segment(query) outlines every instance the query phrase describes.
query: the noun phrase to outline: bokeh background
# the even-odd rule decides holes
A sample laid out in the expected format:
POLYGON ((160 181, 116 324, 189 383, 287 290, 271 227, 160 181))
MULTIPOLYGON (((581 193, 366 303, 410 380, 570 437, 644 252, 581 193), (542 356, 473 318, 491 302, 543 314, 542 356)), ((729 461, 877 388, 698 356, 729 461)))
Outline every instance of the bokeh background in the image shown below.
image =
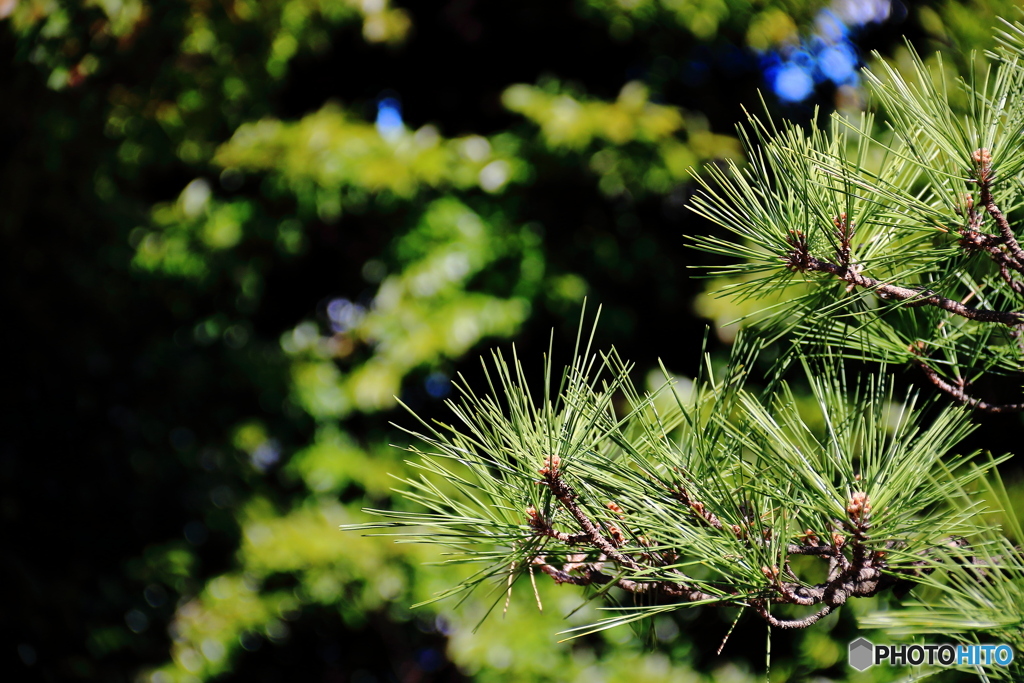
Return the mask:
MULTIPOLYGON (((685 248, 682 236, 713 229, 686 210, 693 167, 743 157, 734 132, 746 109, 803 121, 838 110, 856 115, 866 104, 857 69, 878 57, 906 65, 909 44, 927 55, 941 50, 948 71, 972 65, 971 51, 993 47, 996 16, 1013 16, 1015 2, 859 0, 0 0, 0 217, 5 391, 0 434, 0 513, 3 531, 0 667, 5 680, 190 682, 205 681, 445 682, 580 681, 764 681, 765 625, 748 615, 739 621, 720 657, 714 654, 737 614, 713 608, 686 610, 634 632, 624 628, 562 643, 558 632, 599 616, 577 590, 537 581, 545 611, 538 612, 530 585, 518 586, 506 614, 494 594, 410 609, 453 583, 464 568, 434 566, 436 550, 338 532, 338 525, 368 519, 361 509, 406 505, 392 495, 390 474, 408 475, 400 426, 414 424, 398 400, 426 419, 443 419, 454 376, 478 382, 481 353, 512 344, 541 382, 541 358, 553 336, 556 361, 569 358, 584 299, 603 308, 596 342, 636 362, 640 383, 662 362, 683 381, 696 371, 707 325, 713 356, 723 360, 736 328, 725 324, 752 308, 706 295, 719 284, 693 277, 714 259, 685 248)), ((845 644, 859 633, 853 607, 814 629, 772 636, 771 680, 893 680, 891 670, 855 676, 845 663, 845 644)), ((1005 418, 987 430, 1020 428, 1005 418)))

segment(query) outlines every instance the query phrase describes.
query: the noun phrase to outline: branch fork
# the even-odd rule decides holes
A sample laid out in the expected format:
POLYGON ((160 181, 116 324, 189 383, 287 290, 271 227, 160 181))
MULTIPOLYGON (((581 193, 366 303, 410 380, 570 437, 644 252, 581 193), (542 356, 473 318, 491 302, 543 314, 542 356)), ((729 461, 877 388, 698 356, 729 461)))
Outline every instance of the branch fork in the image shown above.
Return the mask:
MULTIPOLYGON (((886 573, 885 552, 869 548, 872 507, 867 493, 859 490, 851 494, 846 508, 847 518, 837 522, 829 543, 824 543, 815 531, 808 529, 799 538, 800 542, 788 545, 786 551, 789 556, 801 555, 818 556, 829 563, 828 580, 816 585, 804 585, 790 569, 786 558, 784 567, 762 567, 765 584, 755 597, 712 594, 692 586, 681 573, 673 579, 643 579, 643 575, 666 572, 649 553, 631 553, 622 549, 625 539, 617 537, 616 525, 605 525, 609 535, 605 535, 579 504, 578 494, 564 478, 564 472, 549 463, 542 471, 542 484, 548 488, 559 505, 576 523, 578 531, 571 533, 557 531, 533 507, 527 508, 528 523, 536 535, 556 540, 567 546, 589 546, 589 551, 568 554, 560 568, 542 554, 535 556, 531 563, 557 582, 578 585, 606 585, 611 583, 630 593, 659 596, 663 599, 684 602, 708 601, 723 604, 748 605, 772 626, 785 629, 806 628, 841 606, 850 598, 871 596, 903 579, 912 578, 916 570, 886 573), (771 606, 781 604, 820 607, 814 614, 797 619, 782 619, 771 614, 771 606), (616 570, 610 574, 604 570, 607 563, 615 564, 616 570)), ((670 496, 683 504, 703 526, 721 530, 726 527, 702 502, 693 498, 681 484, 669 487, 670 496)), ((615 502, 604 505, 623 522, 628 517, 615 502)), ((773 530, 767 527, 761 535, 768 539, 773 530)))
MULTIPOLYGON (((852 222, 844 212, 834 217, 835 260, 820 258, 812 254, 807 236, 801 230, 789 230, 785 239, 789 249, 782 258, 786 267, 797 272, 814 272, 827 274, 847 283, 846 292, 851 294, 858 286, 871 291, 884 300, 898 302, 909 307, 932 306, 972 321, 1005 325, 1011 328, 1011 335, 1019 341, 1024 327, 1024 312, 1013 310, 990 310, 967 305, 970 295, 961 301, 946 297, 926 288, 909 287, 868 277, 862 273, 863 267, 853 262, 851 252, 854 231, 852 222)), ((1006 217, 994 199, 992 189, 995 178, 990 149, 980 148, 972 153, 974 182, 979 190, 979 204, 996 225, 998 234, 983 232, 984 216, 969 193, 964 198, 964 208, 959 212, 966 217, 966 224, 959 229, 960 244, 964 251, 985 253, 995 265, 1002 279, 1013 293, 1024 297, 1024 283, 1014 275, 1024 275, 1024 251, 1018 242, 1006 217)), ((1024 402, 1003 404, 989 402, 969 395, 963 383, 950 383, 924 360, 924 343, 918 342, 920 348, 911 350, 928 380, 939 389, 959 402, 979 410, 996 413, 1024 411, 1024 402)))

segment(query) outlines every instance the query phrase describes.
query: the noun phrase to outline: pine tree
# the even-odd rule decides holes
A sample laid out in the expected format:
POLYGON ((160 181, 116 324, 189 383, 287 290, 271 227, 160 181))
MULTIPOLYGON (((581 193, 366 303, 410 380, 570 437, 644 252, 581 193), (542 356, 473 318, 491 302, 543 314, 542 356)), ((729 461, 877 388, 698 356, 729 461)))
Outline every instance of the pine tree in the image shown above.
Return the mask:
MULTIPOLYGON (((1023 362, 1024 253, 1012 224, 1024 197, 1024 25, 1007 23, 986 72, 963 79, 954 91, 915 54, 910 79, 886 64, 865 76, 888 124, 880 127, 869 114, 854 120, 835 113, 827 126, 802 126, 751 117, 744 137, 750 163, 709 169, 693 208, 730 234, 693 237, 694 246, 735 260, 720 272, 736 277, 735 295, 775 301, 760 322, 760 341, 738 342, 728 372, 716 377, 709 360, 688 395, 667 381, 660 391, 641 393, 630 380, 631 364, 579 338, 572 363, 559 374, 549 354, 539 397, 521 360, 495 352, 486 368, 487 392, 462 383, 450 424, 420 422, 413 451, 421 477, 404 481, 405 495, 425 512, 377 511, 386 520, 354 529, 399 529, 396 534, 451 548, 451 562, 478 563, 478 572, 437 599, 488 585, 502 596, 523 576, 586 587, 598 598, 616 589, 635 596, 633 606, 578 632, 587 633, 700 603, 738 606, 780 629, 807 628, 854 598, 916 589, 901 609, 875 615, 867 623, 909 635, 940 634, 967 642, 1002 641, 1024 649, 1024 558, 1010 540, 1023 537, 1008 511, 1008 529, 993 528, 982 500, 1010 508, 994 466, 1005 460, 957 451, 977 411, 1002 412, 1024 410, 1024 400, 985 397, 974 390, 981 376, 1014 377, 1023 362), (759 392, 746 379, 760 344, 785 338, 794 341, 788 360, 804 368, 816 409, 802 412, 780 369, 759 392), (886 367, 915 365, 939 392, 897 394, 886 367), (854 378, 843 366, 846 358, 878 362, 876 373, 854 378)), ((984 669, 982 677, 1020 677, 1018 669, 984 669)))

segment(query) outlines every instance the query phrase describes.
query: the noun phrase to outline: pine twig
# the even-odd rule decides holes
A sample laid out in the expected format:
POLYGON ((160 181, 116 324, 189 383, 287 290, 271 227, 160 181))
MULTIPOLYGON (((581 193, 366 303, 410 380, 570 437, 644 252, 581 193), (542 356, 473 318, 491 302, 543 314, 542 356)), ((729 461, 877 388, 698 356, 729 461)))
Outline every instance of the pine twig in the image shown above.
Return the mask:
POLYGON ((1024 250, 1020 246, 1005 215, 995 202, 991 189, 994 173, 991 167, 991 151, 985 148, 981 148, 972 153, 972 157, 977 166, 976 173, 981 203, 997 225, 1003 242, 1013 257, 1020 263, 1024 263, 1024 250))
POLYGON ((832 612, 834 608, 828 605, 824 606, 817 612, 804 618, 792 620, 779 619, 771 615, 766 605, 759 601, 754 601, 752 605, 757 613, 768 623, 773 627, 785 630, 800 629, 809 627, 832 612))
POLYGON ((961 245, 964 249, 984 251, 999 268, 1001 277, 1017 295, 1024 295, 1024 284, 1014 279, 1010 271, 1010 269, 1024 274, 1024 265, 1005 251, 1002 246, 1002 237, 979 231, 975 226, 976 222, 981 217, 970 207, 971 217, 971 225, 960 230, 961 240, 961 245))
MULTIPOLYGON (((789 544, 786 549, 789 555, 815 555, 829 561, 830 568, 828 581, 811 586, 795 581, 783 581, 778 567, 762 567, 768 594, 747 602, 737 595, 717 595, 704 592, 677 581, 663 579, 647 581, 614 577, 602 571, 603 561, 608 560, 625 569, 640 573, 650 569, 617 548, 614 542, 601 534, 597 526, 577 504, 575 491, 564 480, 557 461, 553 457, 542 471, 543 482, 584 531, 578 533, 555 532, 548 521, 540 517, 532 507, 528 509, 529 523, 538 535, 554 538, 570 545, 586 543, 601 552, 601 562, 581 562, 583 555, 575 555, 561 568, 554 566, 542 554, 533 558, 532 563, 556 582, 581 586, 613 584, 635 595, 659 595, 669 599, 692 602, 707 601, 722 604, 750 604, 761 617, 774 627, 786 629, 806 628, 843 605, 850 597, 868 597, 916 575, 917 568, 882 574, 886 566, 883 553, 868 551, 871 507, 865 492, 854 492, 847 507, 848 520, 838 524, 848 535, 837 530, 833 535, 831 544, 823 544, 813 532, 806 532, 803 544, 789 544), (769 604, 822 605, 816 613, 800 619, 787 620, 771 616, 769 604), (848 548, 851 557, 846 557, 843 548, 848 548)), ((673 490, 674 497, 688 506, 702 522, 718 530, 725 528, 721 522, 677 485, 673 490)))
POLYGON ((1013 311, 995 311, 975 308, 928 291, 886 283, 863 275, 852 267, 845 267, 810 255, 806 239, 799 232, 791 235, 790 243, 793 248, 785 258, 786 265, 798 271, 828 273, 848 283, 868 289, 875 292, 884 299, 899 300, 913 306, 931 305, 968 319, 983 322, 991 322, 1014 326, 1024 323, 1024 314, 1013 311))
POLYGON ((965 391, 963 386, 954 385, 944 379, 923 360, 918 359, 916 362, 930 381, 939 389, 961 403, 976 409, 992 413, 1003 413, 1024 411, 1024 403, 1004 404, 994 404, 971 396, 965 391))

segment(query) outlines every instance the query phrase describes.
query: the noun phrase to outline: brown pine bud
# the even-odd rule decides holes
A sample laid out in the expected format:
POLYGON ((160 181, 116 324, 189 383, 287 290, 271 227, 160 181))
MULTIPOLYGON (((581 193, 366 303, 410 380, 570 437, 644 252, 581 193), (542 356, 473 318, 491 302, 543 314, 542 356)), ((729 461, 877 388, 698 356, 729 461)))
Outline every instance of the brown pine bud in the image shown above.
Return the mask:
POLYGON ((546 477, 553 477, 558 475, 560 463, 560 457, 555 454, 548 456, 545 462, 545 466, 538 470, 539 474, 546 477))

